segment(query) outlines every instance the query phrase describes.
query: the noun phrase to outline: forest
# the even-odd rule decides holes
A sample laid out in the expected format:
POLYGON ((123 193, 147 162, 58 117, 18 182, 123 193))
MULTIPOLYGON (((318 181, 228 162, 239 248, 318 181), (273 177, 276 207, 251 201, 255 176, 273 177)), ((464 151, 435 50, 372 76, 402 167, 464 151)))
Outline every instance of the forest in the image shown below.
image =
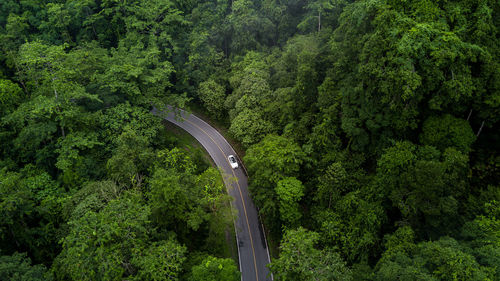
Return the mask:
POLYGON ((275 280, 291 281, 370 280, 382 281, 500 280, 500 2, 496 0, 71 0, 0 0, 0 280, 136 280, 237 281, 241 278, 231 239, 234 215, 219 171, 206 158, 202 150, 173 132, 161 119, 150 113, 153 106, 172 105, 201 112, 241 146, 240 155, 248 171, 250 192, 267 232, 273 261, 269 266, 275 280))

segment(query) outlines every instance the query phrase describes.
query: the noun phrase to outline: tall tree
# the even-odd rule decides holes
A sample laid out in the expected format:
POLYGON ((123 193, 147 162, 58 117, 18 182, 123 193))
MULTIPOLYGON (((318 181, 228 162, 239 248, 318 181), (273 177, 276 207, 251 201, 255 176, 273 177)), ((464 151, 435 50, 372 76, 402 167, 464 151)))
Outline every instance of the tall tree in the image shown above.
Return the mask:
POLYGON ((280 247, 281 252, 280 257, 272 262, 270 267, 275 277, 279 280, 326 280, 352 280, 351 273, 342 260, 339 255, 332 250, 328 249, 319 250, 315 246, 319 238, 318 234, 307 230, 303 228, 299 228, 296 230, 290 230, 286 232, 280 247))
POLYGON ((213 280, 228 281, 236 281, 241 280, 240 273, 236 265, 232 259, 225 259, 208 256, 198 265, 194 266, 191 270, 191 274, 188 280, 191 281, 209 281, 213 280))

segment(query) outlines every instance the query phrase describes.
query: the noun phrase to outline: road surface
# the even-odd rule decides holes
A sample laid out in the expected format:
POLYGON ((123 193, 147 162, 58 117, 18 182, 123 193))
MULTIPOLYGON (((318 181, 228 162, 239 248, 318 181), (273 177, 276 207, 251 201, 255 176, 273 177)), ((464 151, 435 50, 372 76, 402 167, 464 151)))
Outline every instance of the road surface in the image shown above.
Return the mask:
POLYGON ((235 224, 239 258, 239 265, 242 276, 242 281, 269 281, 273 279, 266 266, 270 261, 266 238, 259 221, 256 208, 249 195, 247 182, 247 177, 242 168, 240 160, 238 163, 240 167, 236 169, 232 169, 227 157, 232 154, 239 159, 235 151, 218 131, 199 118, 182 110, 174 114, 171 107, 168 112, 159 113, 157 109, 153 109, 153 113, 162 117, 186 131, 198 140, 198 141, 207 151, 217 166, 225 173, 231 176, 233 180, 223 177, 229 193, 234 199, 232 204, 238 212, 238 214, 235 224))

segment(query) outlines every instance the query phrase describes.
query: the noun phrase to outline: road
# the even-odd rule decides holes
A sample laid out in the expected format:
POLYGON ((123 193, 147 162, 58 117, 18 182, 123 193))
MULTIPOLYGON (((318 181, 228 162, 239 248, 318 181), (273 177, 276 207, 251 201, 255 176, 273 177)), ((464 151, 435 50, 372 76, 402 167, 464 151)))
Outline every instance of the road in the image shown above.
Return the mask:
POLYGON ((186 131, 194 137, 207 151, 217 166, 231 178, 223 177, 229 194, 234 198, 232 205, 238 211, 238 215, 235 224, 239 258, 239 265, 242 276, 242 281, 269 281, 273 279, 266 266, 270 261, 266 238, 259 221, 257 211, 248 191, 248 179, 241 166, 241 162, 237 161, 240 167, 236 169, 232 169, 228 161, 227 155, 237 155, 235 151, 218 131, 199 118, 182 110, 175 115, 171 109, 166 113, 160 113, 154 108, 153 113, 162 117, 186 131))

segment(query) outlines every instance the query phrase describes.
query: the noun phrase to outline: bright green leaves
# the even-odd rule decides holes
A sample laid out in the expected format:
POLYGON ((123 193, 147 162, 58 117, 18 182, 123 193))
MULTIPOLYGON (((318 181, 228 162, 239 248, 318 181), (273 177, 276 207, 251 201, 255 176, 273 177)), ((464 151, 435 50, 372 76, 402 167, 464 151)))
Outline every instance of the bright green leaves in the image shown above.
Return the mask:
POLYGON ((100 127, 99 133, 106 143, 116 143, 117 139, 116 136, 122 134, 127 128, 133 131, 138 135, 145 138, 149 142, 153 142, 162 128, 161 121, 143 108, 134 106, 127 102, 107 109, 97 116, 97 121, 100 127))
POLYGON ((221 85, 216 82, 212 79, 207 80, 207 81, 200 83, 198 91, 199 96, 202 101, 207 109, 215 118, 220 119, 224 114, 224 103, 226 95, 225 94, 225 88, 221 85))
POLYGON ((169 79, 174 70, 172 63, 164 58, 164 55, 157 45, 146 46, 139 34, 131 33, 119 43, 118 48, 112 50, 109 59, 107 63, 109 67, 100 77, 103 83, 103 87, 113 92, 122 94, 128 96, 130 101, 146 103, 149 102, 146 98, 157 98, 161 97, 171 84, 169 79))
POLYGON ((500 269, 498 265, 500 261, 500 203, 496 200, 492 200, 484 204, 484 213, 478 216, 472 221, 465 223, 462 229, 461 236, 465 239, 465 243, 471 250, 470 252, 475 256, 479 264, 490 267, 494 276, 500 276, 500 269))
POLYGON ((236 281, 241 280, 240 273, 234 261, 231 259, 215 258, 217 257, 208 256, 198 265, 193 266, 190 276, 188 280, 191 281, 210 281, 214 280, 223 281, 236 281))
POLYGON ((300 219, 302 215, 300 208, 299 202, 304 194, 304 187, 300 181, 293 177, 288 177, 290 178, 285 178, 279 181, 275 189, 276 194, 279 201, 279 207, 281 218, 285 223, 287 225, 292 227, 298 225, 300 219))
MULTIPOLYGON (((224 193, 224 186, 218 170, 210 168, 199 174, 196 164, 186 152, 178 148, 154 151, 140 140, 146 138, 131 132, 131 128, 126 128, 117 141, 118 146, 108 164, 111 172, 127 177, 132 177, 128 184, 118 185, 111 181, 92 182, 77 191, 65 207, 69 220, 69 234, 62 240, 63 250, 54 263, 54 274, 60 279, 68 278, 83 280, 113 280, 126 278, 132 280, 179 280, 183 271, 189 247, 215 255, 226 255, 225 237, 227 229, 231 226, 233 218, 229 203, 230 197, 224 193), (176 236, 186 246, 182 246, 172 237, 176 236), (138 187, 123 191, 129 184, 138 187)), ((234 273, 230 263, 223 260, 222 264, 230 271, 223 270, 224 275, 234 273)))
POLYGON ((175 8, 174 2, 166 0, 159 0, 155 1, 133 1, 128 4, 111 1, 106 1, 102 4, 103 8, 102 12, 112 18, 111 25, 115 30, 119 40, 116 48, 112 48, 110 59, 106 62, 109 66, 100 78, 105 81, 103 87, 112 91, 126 96, 132 101, 146 104, 152 101, 151 99, 158 99, 165 102, 166 97, 165 93, 172 85, 170 81, 171 75, 175 72, 173 64, 170 60, 176 46, 176 39, 181 26, 187 23, 179 10, 175 8))
POLYGON ((154 242, 150 245, 144 248, 138 248, 134 249, 135 253, 131 261, 132 264, 137 267, 137 274, 130 280, 162 280, 175 281, 180 279, 178 277, 182 271, 182 265, 186 259, 185 255, 187 251, 185 247, 178 244, 175 240, 171 239, 172 240, 164 240, 160 242, 154 242))
POLYGON ((199 206, 192 206, 194 196, 193 191, 190 185, 190 177, 193 175, 176 173, 174 169, 166 170, 157 168, 151 179, 151 204, 153 213, 153 217, 159 225, 173 226, 182 223, 186 224, 190 228, 197 230, 200 224, 206 219, 198 210, 199 206))
POLYGON ((229 132, 235 137, 241 141, 243 145, 248 146, 258 142, 268 134, 273 132, 274 127, 269 121, 263 120, 260 114, 249 109, 245 109, 245 110, 241 112, 233 119, 229 132))
POLYGON ((159 159, 161 166, 162 167, 175 170, 181 173, 194 174, 196 169, 196 165, 193 161, 191 157, 184 151, 178 148, 174 148, 170 150, 164 150, 158 151, 157 155, 159 159))
POLYGON ((309 231, 301 227, 296 230, 290 230, 286 232, 280 247, 280 257, 272 262, 270 267, 275 277, 280 280, 295 280, 299 281, 314 280, 328 281, 343 280, 352 280, 351 274, 337 253, 330 249, 326 249, 320 250, 316 248, 319 237, 317 233, 309 231))
POLYGON ((297 177, 301 165, 305 160, 305 154, 299 146, 285 137, 273 135, 269 135, 259 143, 252 146, 248 149, 244 160, 248 169, 250 181, 250 188, 254 200, 269 221, 269 225, 276 230, 281 228, 279 221, 280 213, 282 218, 292 225, 296 223, 301 216, 298 204, 304 192, 304 188, 299 180, 289 177, 297 177), (288 215, 288 211, 293 212, 288 215))
POLYGON ((247 166, 252 183, 262 188, 274 187, 278 181, 286 177, 297 176, 301 165, 305 159, 305 154, 297 144, 282 136, 269 135, 259 143, 249 148, 244 159, 247 166))
POLYGON ((55 131, 49 130, 50 126, 56 123, 60 131, 60 136, 65 137, 67 129, 74 130, 78 126, 79 120, 84 113, 81 104, 88 101, 100 102, 96 95, 88 93, 84 87, 74 80, 75 73, 73 69, 69 64, 69 60, 70 56, 64 51, 65 46, 49 46, 38 42, 26 43, 20 49, 19 54, 20 74, 21 78, 29 80, 27 84, 28 91, 32 92, 33 98, 19 107, 17 111, 7 118, 8 122, 16 127, 19 126, 24 127, 18 139, 22 147, 27 140, 23 140, 23 130, 27 135, 32 131, 38 130, 38 126, 48 129, 42 131, 46 131, 47 136, 44 140, 50 137, 55 131), (27 121, 28 125, 23 124, 27 121))
POLYGON ((233 64, 234 69, 233 76, 229 79, 234 90, 227 98, 225 102, 225 106, 229 111, 229 115, 231 119, 231 125, 228 131, 242 142, 246 146, 259 142, 266 135, 275 132, 275 127, 271 121, 267 118, 268 106, 272 103, 273 97, 268 81, 269 77, 269 68, 262 59, 262 54, 253 52, 250 52, 238 62, 233 64))

